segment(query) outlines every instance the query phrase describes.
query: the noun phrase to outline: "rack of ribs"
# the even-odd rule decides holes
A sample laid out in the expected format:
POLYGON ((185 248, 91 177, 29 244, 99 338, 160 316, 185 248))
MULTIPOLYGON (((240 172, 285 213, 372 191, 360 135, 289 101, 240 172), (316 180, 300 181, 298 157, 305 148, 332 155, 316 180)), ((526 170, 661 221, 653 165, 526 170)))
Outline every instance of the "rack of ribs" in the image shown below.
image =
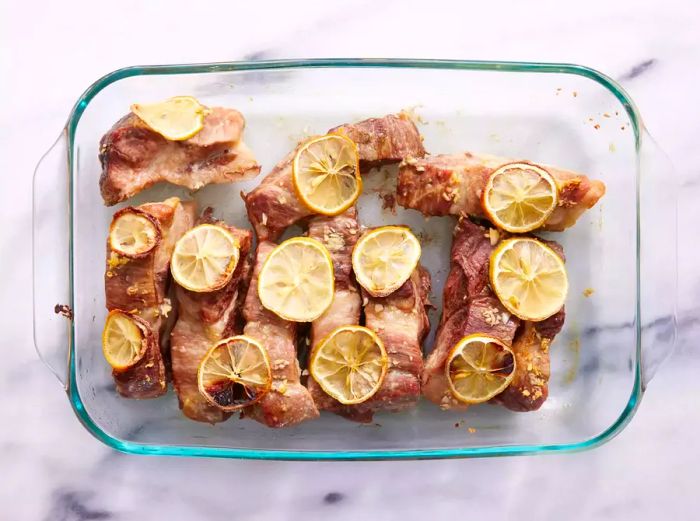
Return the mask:
POLYGON ((195 202, 183 202, 175 197, 160 203, 147 203, 135 208, 128 207, 117 212, 114 219, 125 212, 136 211, 150 215, 160 228, 160 239, 154 248, 147 254, 138 258, 126 258, 112 250, 108 241, 105 280, 106 306, 108 310, 121 310, 133 316, 145 333, 148 345, 144 356, 136 365, 124 371, 112 371, 118 393, 127 398, 153 398, 164 394, 167 389, 166 364, 164 360, 167 344, 166 330, 171 325, 167 319, 171 309, 168 288, 170 258, 176 242, 193 225, 196 209, 195 202))
POLYGON ((110 206, 125 200, 154 184, 164 181, 195 190, 212 183, 229 183, 253 177, 259 173, 260 167, 251 151, 242 140, 245 122, 241 113, 233 109, 215 107, 205 116, 203 129, 194 136, 184 141, 171 141, 151 129, 136 114, 130 113, 119 120, 100 140, 99 157, 102 168, 99 187, 106 206, 110 206))
POLYGON ((232 234, 238 244, 240 251, 239 261, 229 282, 221 289, 210 292, 193 292, 177 285, 176 294, 178 305, 178 319, 171 334, 171 350, 173 379, 181 410, 188 417, 194 420, 213 424, 228 419, 231 414, 213 406, 198 391, 197 374, 199 364, 208 350, 217 342, 240 332, 240 309, 250 271, 249 255, 252 242, 252 232, 234 227, 213 218, 211 208, 206 208, 197 224, 207 223, 223 227, 232 234))
MULTIPOLYGON (((482 205, 483 191, 492 172, 501 166, 516 161, 489 155, 466 152, 452 155, 433 155, 420 158, 413 157, 404 160, 400 165, 397 189, 397 202, 404 207, 421 211, 424 215, 433 216, 453 215, 462 216, 486 217, 482 205)), ((605 184, 598 180, 591 180, 587 176, 559 168, 543 165, 538 165, 550 173, 557 184, 559 195, 559 203, 542 228, 543 230, 561 231, 573 225, 585 210, 592 208, 605 193, 605 184)), ((517 161, 524 164, 528 161, 517 161)))
MULTIPOLYGON (((277 240, 287 227, 313 214, 297 197, 292 181, 292 164, 298 149, 313 138, 309 138, 298 144, 297 148, 280 161, 256 188, 243 197, 246 205, 249 219, 255 230, 259 240, 277 240)), ((361 169, 364 173, 374 166, 386 163, 396 163, 406 158, 419 158, 425 154, 420 133, 409 117, 402 113, 398 115, 388 115, 382 118, 372 118, 353 124, 342 125, 329 130, 329 133, 339 133, 345 135, 357 143, 361 169)))
POLYGON ((270 363, 272 376, 272 389, 257 402, 245 410, 245 415, 267 426, 276 428, 290 426, 319 416, 319 412, 309 392, 300 382, 300 372, 296 350, 297 324, 283 319, 262 306, 258 295, 257 284, 260 271, 265 261, 275 247, 274 243, 263 241, 258 244, 252 277, 243 308, 243 315, 246 322, 244 334, 257 340, 266 349, 270 363))
MULTIPOLYGON (((549 374, 549 346, 563 326, 565 313, 563 309, 545 321, 539 322, 522 321, 508 312, 490 289, 488 272, 490 256, 498 241, 497 236, 466 218, 461 218, 455 228, 451 254, 451 268, 445 283, 443 295, 443 312, 436 336, 435 345, 426 362, 422 380, 424 396, 444 409, 466 409, 469 405, 456 400, 451 394, 445 374, 445 362, 452 348, 464 336, 475 333, 487 334, 512 347, 516 362, 515 374, 509 387, 493 400, 508 408, 517 411, 537 410, 546 399, 549 374)), ((551 247, 563 258, 563 252, 560 245, 552 241, 544 241, 551 247)))

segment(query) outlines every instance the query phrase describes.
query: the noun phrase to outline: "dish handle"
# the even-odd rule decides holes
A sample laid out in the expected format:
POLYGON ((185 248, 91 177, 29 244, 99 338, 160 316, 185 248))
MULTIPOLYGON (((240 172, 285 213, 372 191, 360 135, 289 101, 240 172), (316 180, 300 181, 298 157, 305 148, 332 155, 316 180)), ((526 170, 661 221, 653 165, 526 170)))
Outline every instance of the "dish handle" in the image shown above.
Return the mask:
POLYGON ((660 366, 672 353, 675 343, 677 331, 677 200, 677 189, 675 171, 669 158, 645 129, 642 134, 639 158, 640 244, 640 283, 641 367, 642 389, 645 389, 660 366))
POLYGON ((70 176, 67 151, 69 142, 65 128, 55 142, 40 159, 35 169, 33 179, 33 226, 32 237, 33 259, 33 309, 34 327, 33 332, 35 348, 40 359, 67 389, 69 347, 72 332, 73 308, 70 279, 73 275, 70 271, 70 176))

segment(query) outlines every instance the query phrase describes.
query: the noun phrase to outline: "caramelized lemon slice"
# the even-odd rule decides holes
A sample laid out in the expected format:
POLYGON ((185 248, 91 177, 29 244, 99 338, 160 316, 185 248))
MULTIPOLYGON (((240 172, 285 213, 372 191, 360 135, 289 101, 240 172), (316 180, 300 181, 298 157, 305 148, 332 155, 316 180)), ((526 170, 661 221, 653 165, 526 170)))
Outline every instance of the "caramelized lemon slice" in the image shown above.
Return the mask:
POLYGON ((483 200, 484 211, 491 221, 498 227, 512 233, 523 233, 536 229, 544 224, 558 204, 558 191, 555 181, 547 171, 540 167, 525 163, 512 163, 500 167, 491 174, 484 191, 483 200))
POLYGON ((330 134, 310 141, 302 146, 296 153, 293 163, 293 185, 298 196, 305 206, 316 213, 324 215, 338 215, 354 204, 363 189, 359 168, 359 158, 356 144, 346 136, 330 134))
POLYGON ((238 263, 240 254, 239 244, 235 237, 223 227, 211 224, 202 224, 188 231, 178 240, 173 251, 171 259, 171 270, 173 277, 179 285, 191 291, 198 292, 208 292, 223 288, 229 282, 238 263))
POLYGON ((399 226, 386 226, 371 230, 360 238, 354 248, 352 258, 352 264, 358 283, 373 296, 380 297, 388 295, 400 287, 411 275, 418 263, 421 253, 421 247, 419 241, 408 228, 399 226))
POLYGON ((542 242, 531 238, 513 238, 501 242, 491 255, 489 272, 492 288, 503 305, 513 314, 524 320, 541 321, 557 313, 563 307, 568 291, 568 279, 563 260, 548 246, 542 242))
POLYGON ((113 310, 108 314, 102 336, 102 344, 104 357, 113 369, 117 371, 123 371, 135 365, 143 356, 147 346, 145 325, 139 322, 138 318, 119 310, 113 310))
POLYGON ((388 357, 381 339, 371 330, 362 326, 350 325, 337 328, 316 346, 311 355, 309 366, 309 372, 327 394, 343 404, 359 404, 371 398, 381 387, 388 368, 388 357))
POLYGON ((262 305, 286 320, 301 322, 309 322, 319 317, 331 304, 334 292, 334 270, 329 252, 319 241, 305 237, 295 237, 282 243, 273 250, 263 264, 258 279, 258 292, 262 305))
POLYGON ((153 250, 161 239, 161 230, 158 221, 147 213, 137 208, 128 207, 119 211, 114 215, 109 232, 109 240, 110 248, 115 252, 125 257, 136 258, 147 254, 153 250))
POLYGON ((254 339, 243 335, 225 339, 216 344, 209 350, 200 363, 197 374, 199 391, 211 404, 225 411, 234 411, 250 405, 258 400, 271 388, 271 370, 267 354, 264 348, 254 339))
POLYGON ((448 356, 445 366, 445 373, 451 393, 461 402, 471 404, 477 404, 487 401, 504 391, 512 381, 515 371, 515 358, 511 349, 495 338, 480 334, 474 334, 465 337, 456 344, 448 356))
POLYGON ((148 104, 135 104, 131 105, 131 111, 143 121, 147 126, 167 139, 173 141, 182 141, 190 138, 197 134, 203 128, 204 120, 208 110, 193 97, 187 96, 177 96, 160 103, 148 104))

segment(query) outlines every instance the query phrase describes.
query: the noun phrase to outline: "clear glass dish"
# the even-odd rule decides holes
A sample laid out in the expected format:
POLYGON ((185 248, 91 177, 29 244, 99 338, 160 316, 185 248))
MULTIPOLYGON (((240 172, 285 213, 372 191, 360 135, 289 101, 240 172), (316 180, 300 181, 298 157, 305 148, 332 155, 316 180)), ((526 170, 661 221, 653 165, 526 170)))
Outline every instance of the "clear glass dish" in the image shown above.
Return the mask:
MULTIPOLYGON (((92 434, 111 447, 128 453, 270 459, 390 459, 488 456, 573 451, 594 447, 610 439, 629 422, 657 365, 669 354, 675 338, 676 230, 676 193, 671 169, 646 132, 636 106, 617 83, 594 70, 576 65, 418 60, 360 60, 342 59, 229 63, 125 68, 99 79, 79 98, 60 137, 38 164, 34 180, 34 266, 35 342, 39 355, 59 378, 80 421, 92 434), (337 124, 412 108, 420 118, 426 147, 432 153, 472 150, 560 165, 605 181, 607 195, 571 229, 554 236, 565 246, 571 283, 566 326, 553 345, 550 398, 538 412, 516 413, 485 404, 461 413, 444 412, 427 401, 408 413, 377 415, 375 425, 361 426, 332 415, 285 430, 270 430, 252 421, 233 419, 214 426, 189 421, 180 412, 172 392, 160 399, 141 401, 120 399, 114 391, 109 370, 101 355, 100 336, 105 314, 103 280, 105 236, 114 209, 104 207, 98 189, 100 166, 97 157, 99 137, 137 101, 146 102, 191 93, 208 105, 232 106, 242 111, 247 121, 246 139, 263 165, 263 175, 307 133, 320 133, 337 124), (74 314, 70 320, 54 312, 56 304, 67 304, 74 314)), ((433 302, 440 303, 453 223, 449 217, 426 220, 416 212, 399 209, 395 215, 382 210, 373 188, 383 179, 382 174, 371 175, 359 208, 363 225, 402 221, 434 239, 424 249, 423 261, 434 277, 433 302)), ((193 195, 202 206, 213 205, 224 219, 248 227, 239 193, 257 184, 256 180, 231 186, 209 186, 193 195)), ((157 186, 130 200, 131 204, 187 193, 172 186, 157 186)), ((435 325, 439 308, 430 317, 435 325)))

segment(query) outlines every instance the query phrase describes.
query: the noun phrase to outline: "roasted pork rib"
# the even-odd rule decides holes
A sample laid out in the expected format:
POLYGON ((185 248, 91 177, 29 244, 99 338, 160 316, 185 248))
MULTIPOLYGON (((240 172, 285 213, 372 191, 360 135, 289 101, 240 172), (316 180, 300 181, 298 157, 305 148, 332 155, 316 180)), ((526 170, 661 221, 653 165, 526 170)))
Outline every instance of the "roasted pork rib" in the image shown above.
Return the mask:
POLYGON ((309 236, 322 242, 330 250, 335 272, 335 293, 333 302, 328 310, 311 325, 311 345, 316 346, 322 339, 339 326, 360 324, 361 302, 364 302, 365 325, 376 332, 384 344, 389 356, 389 368, 381 387, 373 397, 360 404, 344 405, 325 393, 313 378, 309 378, 307 385, 318 409, 330 411, 355 421, 366 423, 372 422, 374 412, 381 410, 398 411, 414 405, 420 396, 420 378, 423 362, 421 344, 430 327, 425 309, 430 291, 430 274, 421 267, 417 268, 410 279, 394 293, 384 298, 375 298, 363 291, 361 297, 352 273, 352 251, 358 238, 358 225, 354 208, 337 217, 314 217, 309 224, 309 236))
MULTIPOLYGON (((463 217, 455 229, 451 255, 451 269, 445 284, 443 295, 443 312, 437 333, 434 347, 427 359, 423 376, 423 393, 428 399, 446 409, 466 409, 468 405, 456 400, 450 392, 445 374, 445 362, 450 351, 459 340, 468 334, 483 333, 494 337, 513 348, 516 360, 515 374, 510 387, 493 400, 513 410, 526 411, 538 409, 546 398, 549 373, 549 345, 564 324, 564 309, 540 323, 522 322, 505 309, 490 288, 488 275, 490 255, 497 242, 493 240, 489 230, 463 217)), ((548 245, 563 257, 561 247, 555 242, 547 241, 548 245)))
POLYGON ((228 284, 219 290, 208 292, 192 292, 178 285, 176 291, 178 306, 178 319, 171 334, 171 349, 173 378, 181 409, 186 416, 192 419, 213 424, 227 419, 231 415, 213 406, 199 393, 197 381, 197 372, 199 364, 209 348, 219 341, 234 335, 240 333, 240 309, 244 293, 241 286, 245 287, 250 270, 249 254, 252 241, 252 232, 239 229, 212 218, 211 209, 206 209, 199 220, 200 224, 206 223, 218 225, 228 230, 237 241, 240 249, 240 260, 228 284))
POLYGON ((296 342, 297 324, 285 320, 263 307, 258 296, 257 285, 258 276, 264 262, 275 247, 274 243, 263 241, 258 244, 252 277, 243 308, 243 314, 246 321, 244 334, 258 340, 267 352, 272 372, 272 389, 256 403, 246 409, 245 415, 270 427, 284 427, 294 425, 306 420, 318 417, 319 413, 309 392, 300 382, 300 370, 296 354, 296 342))
MULTIPOLYGON (((295 193, 292 178, 292 163, 297 150, 309 140, 304 140, 296 148, 274 167, 272 171, 261 181, 260 185, 243 197, 245 201, 249 219, 255 230, 259 240, 276 240, 287 227, 314 213, 304 206, 295 193)), ((422 139, 414 123, 403 114, 365 120, 355 124, 346 124, 328 131, 345 134, 357 143, 363 173, 373 166, 383 163, 397 162, 408 157, 422 157, 425 153, 422 143, 422 139)))
MULTIPOLYGON (((120 310, 139 316, 150 330, 146 337, 149 345, 143 358, 133 367, 125 371, 113 371, 117 390, 123 396, 133 398, 151 398, 159 396, 166 392, 166 369, 161 349, 165 351, 167 338, 164 334, 168 326, 167 318, 171 308, 168 292, 170 258, 176 241, 193 225, 196 207, 194 202, 182 202, 177 198, 171 198, 161 203, 146 203, 137 209, 151 215, 160 227, 161 237, 156 247, 143 257, 133 259, 121 256, 112 250, 107 241, 107 261, 105 277, 106 306, 108 310, 120 310)), ((117 214, 130 210, 126 208, 117 214)))
POLYGON ((229 183, 253 177, 259 173, 260 167, 250 149, 243 143, 242 138, 245 122, 241 113, 233 109, 213 107, 205 119, 203 129, 192 138, 182 141, 170 141, 151 129, 135 114, 131 113, 119 120, 101 139, 99 157, 102 167, 100 188, 105 204, 110 206, 122 201, 159 182, 165 181, 195 190, 211 183, 229 183))
POLYGON ((430 305, 429 300, 431 281, 429 272, 421 266, 417 266, 409 280, 393 293, 385 297, 373 297, 363 290, 365 326, 375 331, 384 344, 389 360, 389 367, 380 389, 367 401, 357 406, 357 413, 365 415, 366 421, 371 421, 372 413, 380 410, 397 412, 414 406, 420 397, 421 391, 421 376, 424 364, 422 350, 422 343, 430 329, 430 323, 425 309, 430 305))
MULTIPOLYGON (((427 156, 423 158, 408 158, 400 165, 397 190, 397 202, 404 207, 418 210, 427 215, 437 216, 446 215, 485 217, 481 200, 489 175, 499 167, 515 161, 509 159, 483 154, 466 152, 460 154, 427 156)), ((573 225, 583 212, 595 205, 605 192, 605 186, 602 182, 571 171, 542 165, 554 178, 558 186, 559 194, 559 204, 543 226, 544 230, 561 231, 573 225)))
MULTIPOLYGON (((348 325, 356 325, 360 323, 361 307, 361 296, 353 276, 351 263, 352 251, 359 235, 359 228, 356 209, 353 207, 342 214, 334 217, 316 216, 309 221, 308 235, 324 244, 330 252, 334 267, 335 285, 334 297, 330 307, 311 324, 311 347, 314 347, 337 327, 348 325)), ((309 377, 307 387, 318 409, 332 411, 352 418, 355 411, 355 406, 344 406, 327 394, 323 390, 313 378, 309 377)))

